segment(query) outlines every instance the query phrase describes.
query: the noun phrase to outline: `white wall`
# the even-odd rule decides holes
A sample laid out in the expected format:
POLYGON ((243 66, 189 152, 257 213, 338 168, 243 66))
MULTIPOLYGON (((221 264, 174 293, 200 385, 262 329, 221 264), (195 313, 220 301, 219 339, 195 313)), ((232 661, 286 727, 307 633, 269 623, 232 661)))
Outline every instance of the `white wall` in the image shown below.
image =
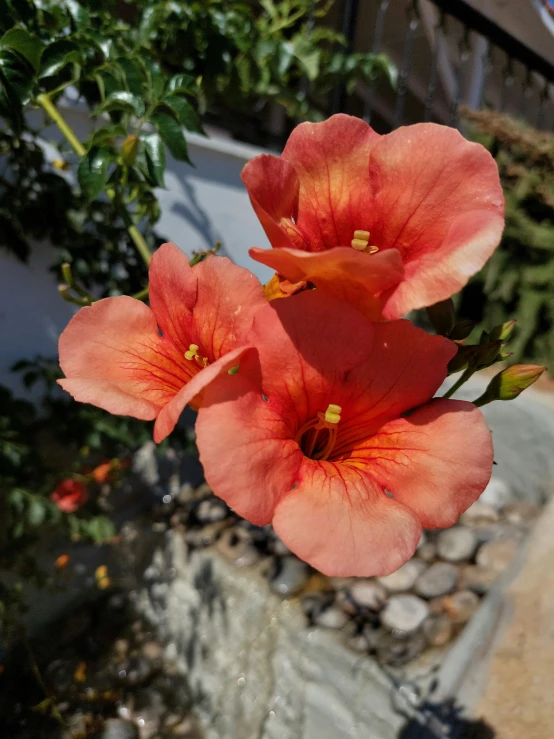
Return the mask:
MULTIPOLYGON (((266 237, 253 211, 240 178, 240 172, 246 160, 262 152, 256 148, 239 144, 216 134, 209 139, 189 134, 190 158, 196 166, 192 167, 169 157, 166 174, 166 189, 157 191, 162 209, 162 217, 156 229, 161 236, 176 243, 188 253, 209 248, 218 240, 223 242, 222 252, 240 265, 249 268, 264 281, 271 275, 270 270, 248 258, 248 248, 253 245, 269 247, 266 237)), ((55 356, 57 352, 57 338, 76 308, 61 299, 56 288, 56 281, 47 268, 54 261, 52 247, 47 244, 36 244, 28 267, 5 253, 0 252, 0 384, 6 385, 19 395, 28 395, 22 387, 18 377, 9 372, 9 368, 15 361, 36 355, 55 356)), ((89 124, 85 112, 73 109, 63 113, 80 136, 84 139, 89 124)), ((55 126, 46 131, 46 139, 60 140, 55 126)))

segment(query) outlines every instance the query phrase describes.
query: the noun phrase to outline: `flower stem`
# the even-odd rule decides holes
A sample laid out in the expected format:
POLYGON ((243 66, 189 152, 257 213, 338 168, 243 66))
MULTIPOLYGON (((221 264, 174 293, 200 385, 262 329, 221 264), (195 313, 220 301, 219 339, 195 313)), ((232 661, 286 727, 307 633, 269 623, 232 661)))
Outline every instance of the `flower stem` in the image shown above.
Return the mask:
POLYGON ((451 397, 461 386, 467 382, 474 373, 475 370, 469 368, 464 371, 460 377, 452 386, 442 397, 442 398, 446 399, 451 397))
POLYGON ((26 629, 22 627, 21 632, 22 642, 26 652, 32 672, 39 686, 43 692, 50 705, 52 715, 63 728, 68 729, 67 725, 59 711, 44 682, 39 667, 37 663, 28 637, 26 629))
MULTIPOLYGON (((83 158, 86 154, 86 149, 53 103, 49 95, 42 93, 37 96, 36 101, 45 111, 55 123, 77 155, 83 158)), ((152 254, 148 245, 144 238, 134 223, 125 207, 115 205, 124 221, 128 232, 137 250, 147 266, 150 264, 152 254)), ((111 197, 112 203, 115 198, 111 197)))
POLYGON ((147 286, 142 290, 131 296, 135 299, 139 300, 143 300, 148 297, 149 293, 149 287, 147 286))

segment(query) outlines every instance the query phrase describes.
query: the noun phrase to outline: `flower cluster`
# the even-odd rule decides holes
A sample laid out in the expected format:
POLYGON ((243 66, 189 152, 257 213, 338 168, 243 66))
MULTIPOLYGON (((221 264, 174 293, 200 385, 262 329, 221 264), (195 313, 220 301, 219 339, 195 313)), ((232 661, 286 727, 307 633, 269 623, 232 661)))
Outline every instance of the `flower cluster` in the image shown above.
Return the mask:
POLYGON ((449 527, 486 487, 493 464, 492 438, 480 410, 470 402, 434 397, 458 352, 459 342, 426 332, 401 318, 410 311, 446 300, 485 264, 502 237, 504 203, 496 165, 484 147, 466 141, 457 131, 433 124, 414 125, 381 137, 359 119, 337 114, 322 124, 303 123, 294 130, 281 156, 260 155, 245 166, 243 180, 273 249, 251 249, 251 256, 277 271, 265 288, 250 272, 222 257, 210 256, 193 267, 174 244, 165 244, 155 253, 150 266, 150 307, 130 297, 106 298, 80 310, 59 338, 60 362, 66 378, 59 382, 76 400, 154 422, 154 438, 158 443, 171 433, 187 403, 197 410, 197 443, 208 484, 238 513, 256 525, 271 524, 293 552, 324 573, 339 576, 388 574, 413 555, 423 528, 449 527))

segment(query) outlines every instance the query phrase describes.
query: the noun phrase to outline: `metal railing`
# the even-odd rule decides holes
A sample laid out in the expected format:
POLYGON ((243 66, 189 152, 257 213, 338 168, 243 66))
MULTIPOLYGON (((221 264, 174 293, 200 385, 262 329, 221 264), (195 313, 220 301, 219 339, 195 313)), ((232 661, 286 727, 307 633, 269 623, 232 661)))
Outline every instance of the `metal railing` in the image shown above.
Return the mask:
MULTIPOLYGON (((331 112, 356 110, 367 122, 378 112, 383 126, 391 128, 418 120, 433 120, 458 126, 461 103, 476 108, 485 107, 515 115, 542 129, 552 129, 553 108, 550 87, 554 80, 554 65, 532 48, 463 0, 364 0, 344 0, 342 8, 342 30, 351 48, 367 52, 367 45, 360 49, 359 32, 366 20, 361 15, 371 15, 374 26, 369 49, 376 53, 382 52, 391 55, 398 66, 398 82, 394 100, 381 83, 358 88, 353 95, 358 97, 357 108, 342 88, 336 90, 331 102, 331 112), (387 44, 387 33, 391 12, 395 12, 394 29, 396 60, 387 44), (417 40, 426 43, 425 53, 414 55, 417 40), (403 24, 403 43, 398 42, 398 26, 403 24), (382 102, 387 93, 389 98, 387 111, 382 102)), ((529 13, 535 12, 529 2, 529 13)), ((541 24, 537 13, 536 22, 541 24)))

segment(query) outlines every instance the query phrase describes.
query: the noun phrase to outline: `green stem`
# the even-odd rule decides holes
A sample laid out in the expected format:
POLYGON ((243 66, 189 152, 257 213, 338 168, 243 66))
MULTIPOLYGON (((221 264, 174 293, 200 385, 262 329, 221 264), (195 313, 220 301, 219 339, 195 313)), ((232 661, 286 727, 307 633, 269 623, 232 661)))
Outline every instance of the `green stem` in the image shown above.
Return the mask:
POLYGON ((475 370, 469 368, 464 371, 460 377, 452 386, 441 398, 450 398, 461 386, 467 382, 474 373, 475 370))
MULTIPOLYGON (((54 121, 77 155, 84 157, 86 153, 86 149, 54 105, 49 95, 42 93, 37 96, 36 101, 54 121)), ((116 206, 125 223, 128 232, 137 250, 147 266, 150 264, 152 254, 144 238, 132 220, 127 210, 123 207, 116 206)))
POLYGON ((32 672, 39 686, 50 703, 50 705, 53 717, 57 720, 60 725, 67 729, 68 727, 48 691, 44 682, 39 668, 37 663, 25 628, 22 628, 21 633, 23 644, 28 657, 32 672))
POLYGON ((149 293, 149 287, 145 287, 144 289, 131 296, 135 299, 140 300, 142 300, 148 297, 149 293))

